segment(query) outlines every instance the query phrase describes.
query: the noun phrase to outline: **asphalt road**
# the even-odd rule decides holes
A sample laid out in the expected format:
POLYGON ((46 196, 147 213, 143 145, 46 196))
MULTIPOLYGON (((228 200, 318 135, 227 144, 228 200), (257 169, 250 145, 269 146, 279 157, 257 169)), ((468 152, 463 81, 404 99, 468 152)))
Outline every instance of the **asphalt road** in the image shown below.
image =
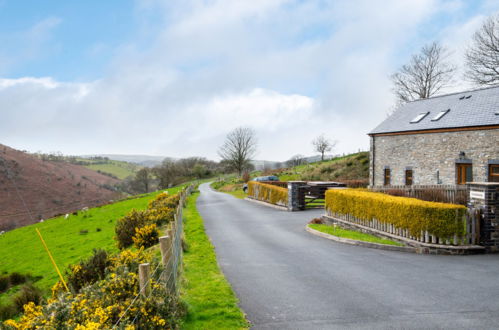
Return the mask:
POLYGON ((207 232, 215 246, 219 264, 240 300, 240 305, 255 329, 465 329, 499 329, 499 255, 451 256, 431 256, 379 250, 346 245, 312 235, 303 229, 307 221, 322 214, 322 210, 298 212, 286 212, 235 198, 227 194, 215 192, 206 183, 200 187, 201 194, 196 205, 204 220, 207 232))

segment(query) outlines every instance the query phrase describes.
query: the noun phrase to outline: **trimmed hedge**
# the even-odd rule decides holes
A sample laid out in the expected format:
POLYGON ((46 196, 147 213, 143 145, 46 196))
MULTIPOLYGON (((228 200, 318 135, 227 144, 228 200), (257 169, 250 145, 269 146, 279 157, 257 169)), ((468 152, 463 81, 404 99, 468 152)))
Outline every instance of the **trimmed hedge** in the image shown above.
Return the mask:
POLYGON ((254 181, 250 181, 248 184, 248 196, 249 196, 255 199, 278 205, 288 205, 288 189, 281 187, 269 184, 254 181))
POLYGON ((409 230, 411 236, 421 237, 421 232, 426 230, 432 235, 442 238, 451 238, 455 235, 462 237, 465 233, 465 223, 466 207, 461 205, 422 201, 414 198, 391 196, 383 193, 371 192, 363 190, 350 189, 338 190, 335 189, 326 191, 326 210, 341 214, 349 214, 359 219, 366 220, 376 219, 381 222, 391 224, 399 228, 409 230))

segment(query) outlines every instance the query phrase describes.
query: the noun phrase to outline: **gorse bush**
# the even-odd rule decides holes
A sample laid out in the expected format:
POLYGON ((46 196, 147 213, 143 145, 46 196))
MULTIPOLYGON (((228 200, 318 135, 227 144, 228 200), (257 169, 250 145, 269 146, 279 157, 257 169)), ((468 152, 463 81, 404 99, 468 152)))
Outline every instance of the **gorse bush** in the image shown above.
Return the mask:
POLYGON ((147 217, 145 211, 139 211, 133 210, 122 218, 118 220, 115 230, 116 235, 115 237, 118 244, 118 248, 123 249, 128 247, 133 244, 133 238, 135 235, 135 229, 143 227, 147 222, 147 217))
POLYGON ((76 265, 70 266, 70 270, 67 274, 67 283, 71 290, 75 293, 79 292, 81 288, 104 278, 106 269, 110 265, 110 261, 107 252, 104 250, 95 249, 92 256, 76 265))
POLYGON ((136 233, 133 238, 134 244, 137 248, 142 248, 140 247, 146 248, 150 247, 158 243, 159 233, 157 229, 156 224, 151 224, 145 226, 141 228, 136 228, 136 233))
POLYGON ((352 189, 347 189, 343 190, 328 190, 326 193, 326 210, 344 215, 349 214, 363 220, 369 220, 376 219, 383 223, 388 223, 403 229, 408 229, 411 236, 420 237, 422 231, 428 231, 431 235, 435 235, 441 238, 451 238, 455 235, 461 237, 465 232, 465 222, 466 208, 461 205, 449 204, 423 201, 413 198, 391 196, 386 194, 352 189))
MULTIPOLYGON (((144 211, 139 211, 133 210, 124 217, 118 220, 115 230, 117 243, 119 248, 123 249, 135 244, 134 236, 135 238, 137 234, 137 230, 140 230, 146 226, 153 224, 158 226, 166 224, 174 220, 175 213, 180 200, 180 194, 170 195, 165 192, 160 194, 148 204, 148 209, 144 211)), ((143 243, 148 246, 155 245, 157 241, 153 244, 147 242, 140 238, 138 242, 140 241, 139 246, 143 246, 143 243)), ((148 234, 151 235, 152 231, 148 234)))
POLYGON ((139 287, 137 271, 138 263, 149 262, 154 270, 158 265, 158 261, 153 259, 151 254, 141 249, 136 252, 126 250, 117 255, 110 258, 111 262, 107 268, 105 278, 82 288, 78 293, 55 291, 52 297, 43 305, 28 303, 24 305, 24 314, 19 321, 9 320, 3 323, 3 328, 12 329, 33 329, 37 328, 50 329, 110 329, 121 319, 118 329, 172 329, 179 328, 180 319, 185 314, 185 308, 175 297, 170 295, 163 284, 156 281, 157 276, 151 279, 151 294, 146 298, 140 297, 132 304, 139 291, 139 287))
POLYGON ((31 302, 35 304, 40 304, 42 300, 42 292, 36 287, 29 283, 22 286, 20 291, 14 296, 13 301, 15 307, 18 312, 23 312, 23 306, 31 302))
POLYGON ((265 201, 272 204, 281 205, 288 205, 288 189, 281 187, 269 184, 254 181, 250 181, 248 184, 248 195, 258 200, 265 201))
POLYGON ((0 293, 2 293, 8 290, 10 286, 10 281, 9 276, 0 276, 0 293))

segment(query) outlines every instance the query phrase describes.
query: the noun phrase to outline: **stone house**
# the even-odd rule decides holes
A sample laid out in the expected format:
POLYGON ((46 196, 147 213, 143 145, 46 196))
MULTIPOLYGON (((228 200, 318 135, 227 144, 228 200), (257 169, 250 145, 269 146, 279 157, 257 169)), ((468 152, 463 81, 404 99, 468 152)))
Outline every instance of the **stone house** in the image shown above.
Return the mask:
POLYGON ((370 132, 370 186, 405 185, 433 185, 437 184, 452 185, 464 184, 468 182, 499 182, 499 86, 439 96, 406 103, 370 132))

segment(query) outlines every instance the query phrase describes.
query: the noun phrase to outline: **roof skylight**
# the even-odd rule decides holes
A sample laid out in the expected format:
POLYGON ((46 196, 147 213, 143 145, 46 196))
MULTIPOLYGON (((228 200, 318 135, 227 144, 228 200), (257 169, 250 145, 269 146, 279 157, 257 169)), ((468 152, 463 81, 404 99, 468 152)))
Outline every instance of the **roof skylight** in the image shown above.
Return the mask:
POLYGON ((440 119, 450 111, 450 109, 448 109, 446 110, 440 111, 435 117, 430 120, 432 121, 438 121, 440 119))
POLYGON ((411 123, 417 123, 419 122, 430 113, 428 112, 423 112, 425 113, 421 113, 414 118, 414 119, 409 122, 411 123))

